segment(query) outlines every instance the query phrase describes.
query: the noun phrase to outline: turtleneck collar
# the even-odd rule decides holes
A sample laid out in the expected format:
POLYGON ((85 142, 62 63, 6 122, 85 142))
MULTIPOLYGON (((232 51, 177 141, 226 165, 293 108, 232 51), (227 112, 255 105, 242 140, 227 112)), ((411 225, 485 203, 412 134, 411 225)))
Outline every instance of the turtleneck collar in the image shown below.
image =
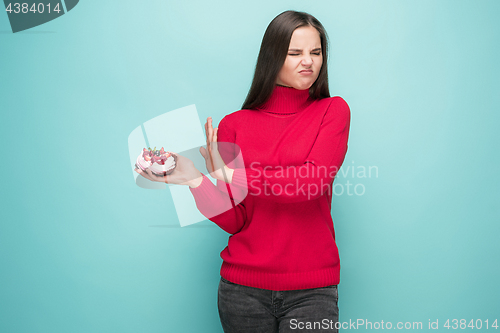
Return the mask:
POLYGON ((309 89, 301 90, 296 89, 292 87, 287 87, 279 85, 276 85, 268 101, 267 101, 261 106, 257 109, 261 111, 276 114, 294 114, 299 112, 306 108, 313 101, 309 97, 309 89))

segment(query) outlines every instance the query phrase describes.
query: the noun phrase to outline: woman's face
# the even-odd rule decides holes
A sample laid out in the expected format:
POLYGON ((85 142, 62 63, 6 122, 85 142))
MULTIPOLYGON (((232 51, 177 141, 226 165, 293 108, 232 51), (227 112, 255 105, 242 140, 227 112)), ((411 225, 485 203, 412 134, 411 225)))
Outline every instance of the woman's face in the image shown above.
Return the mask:
POLYGON ((301 90, 309 89, 317 79, 322 65, 322 57, 321 42, 319 33, 314 27, 308 26, 296 28, 293 33, 290 41, 288 53, 283 66, 278 75, 276 83, 282 85, 292 87, 301 90))

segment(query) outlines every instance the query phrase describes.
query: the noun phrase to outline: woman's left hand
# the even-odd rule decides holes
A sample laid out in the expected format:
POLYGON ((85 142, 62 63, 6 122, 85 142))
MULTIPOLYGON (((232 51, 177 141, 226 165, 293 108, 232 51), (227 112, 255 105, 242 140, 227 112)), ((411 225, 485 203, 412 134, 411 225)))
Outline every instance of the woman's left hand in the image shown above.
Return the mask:
POLYGON ((213 178, 223 181, 230 184, 232 178, 233 170, 227 167, 222 158, 220 154, 218 149, 217 138, 218 128, 213 128, 212 123, 212 118, 208 117, 205 124, 206 140, 206 145, 207 149, 200 147, 200 152, 205 159, 206 163, 207 170, 213 178))
POLYGON ((164 176, 155 176, 148 167, 145 171, 138 169, 136 165, 135 171, 147 179, 154 182, 163 182, 169 184, 188 185, 192 188, 198 187, 201 184, 203 175, 197 170, 192 161, 188 158, 178 154, 174 153, 177 157, 177 160, 175 169, 171 174, 164 176))

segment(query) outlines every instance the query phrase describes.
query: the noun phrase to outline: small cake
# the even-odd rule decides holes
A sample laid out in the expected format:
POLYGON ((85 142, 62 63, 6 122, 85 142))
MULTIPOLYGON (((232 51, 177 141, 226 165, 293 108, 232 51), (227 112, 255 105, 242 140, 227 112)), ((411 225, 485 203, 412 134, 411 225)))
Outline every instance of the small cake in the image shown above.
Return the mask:
POLYGON ((170 152, 165 152, 163 147, 159 150, 149 148, 148 149, 144 148, 142 153, 138 157, 135 164, 137 168, 143 171, 150 169, 153 174, 157 176, 163 176, 171 174, 174 170, 176 166, 177 159, 176 155, 170 152))
POLYGON ((145 148, 144 147, 143 151, 138 157, 135 164, 136 168, 141 169, 139 170, 146 171, 151 165, 151 156, 150 151, 145 148))

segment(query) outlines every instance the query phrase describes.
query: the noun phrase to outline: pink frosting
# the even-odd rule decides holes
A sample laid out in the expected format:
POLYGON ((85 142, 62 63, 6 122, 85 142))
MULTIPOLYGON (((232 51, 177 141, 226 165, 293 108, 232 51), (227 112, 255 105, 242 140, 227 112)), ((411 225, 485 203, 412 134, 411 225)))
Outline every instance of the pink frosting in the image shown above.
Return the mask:
POLYGON ((136 161, 137 166, 138 166, 144 171, 151 166, 151 162, 146 161, 143 157, 143 156, 142 152, 138 157, 136 161))

